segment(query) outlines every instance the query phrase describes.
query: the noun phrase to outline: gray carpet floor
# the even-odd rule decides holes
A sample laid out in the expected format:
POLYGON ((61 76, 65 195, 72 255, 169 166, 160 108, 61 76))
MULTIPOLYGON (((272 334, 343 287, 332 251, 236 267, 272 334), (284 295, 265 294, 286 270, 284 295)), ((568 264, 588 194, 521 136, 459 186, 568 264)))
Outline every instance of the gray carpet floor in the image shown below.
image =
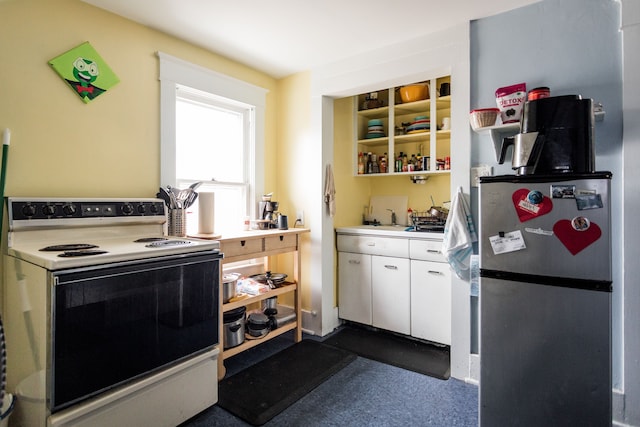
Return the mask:
MULTIPOLYGON (((358 356, 356 360, 264 425, 265 427, 296 426, 334 426, 349 427, 372 426, 376 427, 415 426, 478 426, 478 387, 454 379, 445 381, 367 359, 358 356)), ((227 375, 231 375, 293 344, 292 338, 286 334, 225 361, 227 375)), ((215 405, 180 425, 184 427, 249 426, 247 423, 215 405)), ((260 394, 269 390, 255 390, 260 394)))

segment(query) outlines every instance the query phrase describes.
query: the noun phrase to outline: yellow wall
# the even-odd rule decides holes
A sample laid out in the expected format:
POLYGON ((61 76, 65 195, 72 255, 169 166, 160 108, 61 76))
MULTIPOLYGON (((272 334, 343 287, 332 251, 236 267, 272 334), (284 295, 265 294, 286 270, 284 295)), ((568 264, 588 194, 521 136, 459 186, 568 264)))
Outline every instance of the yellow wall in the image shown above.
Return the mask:
MULTIPOLYGON (((272 167, 277 169, 277 188, 281 191, 273 197, 280 202, 279 210, 288 217, 289 227, 294 227, 297 208, 305 211, 305 207, 312 205, 312 197, 317 197, 318 193, 309 188, 306 178, 310 172, 309 167, 312 161, 310 157, 310 145, 311 111, 310 72, 301 72, 278 81, 277 90, 279 97, 277 113, 277 155, 272 167)), ((310 283, 310 268, 311 260, 310 237, 308 233, 301 235, 302 245, 302 260, 301 283, 310 283)), ((276 266, 280 271, 291 275, 291 256, 281 255, 278 259, 276 266)), ((305 292, 303 286, 302 299, 302 306, 306 308, 311 307, 310 292, 305 292)), ((304 228, 310 228, 314 227, 310 213, 306 210, 304 228)))
POLYGON ((441 206, 443 202, 450 201, 450 179, 449 174, 431 175, 425 184, 415 184, 411 182, 408 176, 382 176, 370 177, 353 175, 354 168, 353 163, 353 117, 354 101, 353 97, 338 99, 334 100, 334 167, 336 187, 336 203, 339 208, 333 222, 336 227, 357 225, 362 223, 362 216, 364 207, 369 205, 370 196, 399 195, 408 195, 408 207, 418 211, 423 211, 432 206, 431 196, 437 205, 441 206))
MULTIPOLYGON (((0 16, 4 17, 0 31, 0 129, 10 128, 12 135, 7 171, 6 195, 14 196, 129 197, 154 197, 160 182, 160 144, 158 60, 156 52, 161 51, 194 63, 268 89, 266 115, 266 163, 275 161, 275 121, 277 93, 275 80, 264 74, 182 41, 76 0, 9 0, 0 3, 0 16), (121 80, 115 87, 88 104, 84 104, 49 66, 47 61, 88 40, 121 80)), ((276 189, 275 171, 267 166, 265 188, 276 189)))

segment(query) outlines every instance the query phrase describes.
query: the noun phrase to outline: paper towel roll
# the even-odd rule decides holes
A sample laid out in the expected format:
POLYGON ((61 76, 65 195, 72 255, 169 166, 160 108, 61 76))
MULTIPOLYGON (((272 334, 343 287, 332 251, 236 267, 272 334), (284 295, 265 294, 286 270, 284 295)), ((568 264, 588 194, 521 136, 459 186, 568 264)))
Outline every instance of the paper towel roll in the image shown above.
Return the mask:
POLYGON ((198 234, 214 234, 214 215, 215 205, 213 192, 199 192, 198 197, 199 208, 198 211, 198 234))

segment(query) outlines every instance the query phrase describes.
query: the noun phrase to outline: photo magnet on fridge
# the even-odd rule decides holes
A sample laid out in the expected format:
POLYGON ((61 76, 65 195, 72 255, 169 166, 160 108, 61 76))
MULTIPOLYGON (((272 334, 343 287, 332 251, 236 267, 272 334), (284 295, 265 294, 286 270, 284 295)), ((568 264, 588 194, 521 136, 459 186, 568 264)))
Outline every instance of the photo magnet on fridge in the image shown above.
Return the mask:
POLYGON ((600 194, 589 194, 585 195, 576 195, 576 202, 578 211, 579 210, 596 209, 603 207, 602 199, 600 194))
POLYGON ((551 187, 551 192, 552 198, 570 199, 575 197, 575 185, 564 185, 552 184, 551 187))

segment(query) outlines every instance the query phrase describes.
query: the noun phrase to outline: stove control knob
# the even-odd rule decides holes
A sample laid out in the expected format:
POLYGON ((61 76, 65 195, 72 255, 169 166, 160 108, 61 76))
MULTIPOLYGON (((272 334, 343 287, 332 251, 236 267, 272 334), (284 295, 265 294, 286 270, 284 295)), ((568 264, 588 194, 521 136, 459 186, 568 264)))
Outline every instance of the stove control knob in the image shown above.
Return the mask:
POLYGON ((137 209, 138 211, 138 213, 143 214, 146 212, 146 208, 143 204, 139 204, 137 209))
POLYGON ((31 217, 35 215, 36 213, 36 206, 34 205, 27 204, 22 208, 22 212, 24 216, 29 217, 31 217))
POLYGON ((156 213, 158 213, 158 206, 156 204, 152 204, 150 207, 150 211, 155 214, 156 213))
POLYGON ((45 205, 43 208, 43 214, 47 216, 51 216, 55 215, 56 211, 56 206, 54 205, 45 205))
POLYGON ((77 211, 77 207, 73 204, 68 204, 63 206, 63 211, 65 215, 70 216, 74 215, 77 211))
POLYGON ((121 208, 122 213, 125 215, 131 215, 134 211, 133 205, 129 203, 124 203, 121 208))

